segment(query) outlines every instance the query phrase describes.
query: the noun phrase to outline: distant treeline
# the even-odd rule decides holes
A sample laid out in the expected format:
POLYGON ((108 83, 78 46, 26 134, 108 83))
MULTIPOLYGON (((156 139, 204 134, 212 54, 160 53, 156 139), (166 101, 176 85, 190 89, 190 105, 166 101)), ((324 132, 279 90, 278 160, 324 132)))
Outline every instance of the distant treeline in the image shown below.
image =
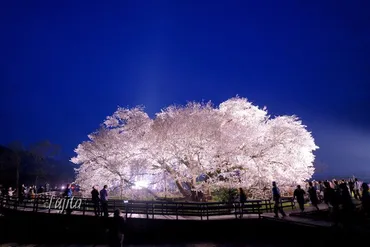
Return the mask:
POLYGON ((23 184, 30 185, 41 185, 48 183, 53 186, 73 181, 74 177, 74 169, 76 166, 69 162, 68 158, 61 155, 60 148, 58 145, 53 144, 48 141, 42 141, 25 148, 20 142, 14 142, 6 146, 0 146, 0 185, 7 187, 9 186, 16 187, 17 183, 17 176, 19 176, 19 185, 23 184))

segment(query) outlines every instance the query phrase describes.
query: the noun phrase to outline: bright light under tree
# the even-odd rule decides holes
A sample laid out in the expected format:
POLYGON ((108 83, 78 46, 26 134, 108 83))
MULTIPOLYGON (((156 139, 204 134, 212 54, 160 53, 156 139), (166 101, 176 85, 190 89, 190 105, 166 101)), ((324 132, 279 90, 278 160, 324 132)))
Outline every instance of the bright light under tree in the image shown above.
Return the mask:
POLYGON ((149 181, 145 180, 140 180, 142 181, 137 181, 133 187, 131 188, 135 189, 139 189, 148 188, 148 187, 150 183, 149 181))

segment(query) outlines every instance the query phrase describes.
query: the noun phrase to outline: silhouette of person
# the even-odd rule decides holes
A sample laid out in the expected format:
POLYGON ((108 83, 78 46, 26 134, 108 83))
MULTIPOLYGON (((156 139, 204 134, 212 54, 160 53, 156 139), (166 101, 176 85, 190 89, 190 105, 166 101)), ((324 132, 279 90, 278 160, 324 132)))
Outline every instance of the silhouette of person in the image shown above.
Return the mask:
POLYGON ((68 183, 64 192, 64 196, 67 201, 66 203, 66 207, 67 208, 63 209, 62 213, 63 213, 65 209, 67 215, 70 215, 72 213, 72 209, 70 207, 70 203, 68 201, 72 196, 72 191, 70 183, 69 185, 68 183))
POLYGON ((323 200, 324 186, 322 181, 319 181, 318 184, 318 189, 317 187, 318 191, 318 197, 320 204, 323 200))
POLYGON ((26 188, 24 184, 22 184, 21 187, 19 195, 19 199, 20 203, 23 203, 23 201, 26 196, 26 188))
POLYGON ((331 210, 331 216, 335 222, 335 224, 337 224, 339 208, 339 200, 337 192, 331 187, 329 182, 327 181, 325 182, 324 183, 325 188, 324 193, 324 200, 325 202, 331 210))
POLYGON ((247 198, 245 193, 243 189, 241 188, 239 188, 239 195, 240 207, 240 211, 241 213, 239 218, 242 218, 243 217, 244 205, 246 202, 247 198))
POLYGON ((354 187, 354 195, 356 199, 360 200, 361 198, 360 191, 361 185, 360 180, 359 182, 357 178, 355 178, 354 187))
POLYGON ((101 208, 104 214, 104 217, 108 217, 108 198, 107 185, 104 185, 103 189, 100 192, 100 198, 101 204, 101 208))
POLYGON ((362 208, 365 214, 365 215, 370 216, 370 200, 369 187, 367 183, 363 183, 362 186, 363 191, 362 192, 361 203, 362 201, 362 208))
POLYGON ((314 187, 312 182, 309 182, 308 195, 309 193, 310 200, 312 205, 318 210, 319 210, 318 203, 319 201, 317 195, 317 191, 315 187, 314 187))
POLYGON ((280 212, 284 218, 286 216, 285 212, 283 210, 280 205, 281 201, 281 196, 279 188, 277 186, 275 180, 272 184, 273 188, 272 189, 272 198, 274 202, 274 210, 275 218, 279 218, 278 213, 280 212))
POLYGON ((342 211, 341 216, 342 214, 342 220, 344 224, 349 224, 353 217, 354 207, 354 205, 346 183, 343 183, 339 185, 341 193, 339 194, 341 195, 342 211))
POLYGON ((350 191, 351 198, 352 196, 356 196, 355 195, 354 185, 355 187, 354 182, 351 178, 348 183, 350 191))
POLYGON ((99 216, 100 214, 100 207, 99 203, 100 203, 99 193, 97 189, 93 185, 91 193, 95 216, 99 216))
POLYGON ((334 179, 333 182, 334 186, 334 190, 337 191, 339 190, 339 185, 338 181, 334 179))
POLYGON ((110 246, 113 247, 122 247, 123 245, 125 229, 125 219, 122 215, 121 211, 118 209, 116 209, 114 213, 113 221, 111 226, 109 230, 109 232, 110 238, 109 236, 110 242, 110 246))
POLYGON ((304 198, 305 192, 301 187, 300 185, 297 185, 297 187, 294 192, 293 196, 293 200, 294 198, 296 199, 298 204, 299 204, 299 209, 300 207, 301 212, 304 212, 304 202, 305 202, 304 198))

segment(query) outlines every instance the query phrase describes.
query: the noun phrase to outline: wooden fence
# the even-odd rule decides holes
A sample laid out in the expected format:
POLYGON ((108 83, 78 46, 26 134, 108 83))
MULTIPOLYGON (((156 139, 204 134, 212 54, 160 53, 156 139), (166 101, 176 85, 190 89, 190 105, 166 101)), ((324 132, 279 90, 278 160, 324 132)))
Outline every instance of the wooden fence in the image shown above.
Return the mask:
MULTIPOLYGON (((135 201, 113 200, 108 200, 108 212, 111 213, 118 209, 125 213, 126 217, 132 214, 144 215, 144 217, 154 219, 154 216, 160 215, 163 216, 172 216, 178 220, 180 215, 182 217, 190 216, 199 218, 201 220, 208 219, 213 216, 226 216, 235 215, 236 218, 243 214, 253 214, 259 217, 264 213, 273 211, 274 205, 270 200, 248 200, 244 204, 236 202, 231 204, 227 204, 219 202, 180 202, 158 201, 135 201)), ((59 203, 63 202, 63 198, 46 195, 40 195, 33 199, 22 199, 14 197, 0 196, 0 209, 5 208, 17 210, 45 213, 61 213, 62 210, 58 210, 55 203, 59 200, 59 203)), ((89 198, 76 198, 74 197, 72 201, 73 209, 74 214, 90 215, 94 215, 94 203, 89 198)), ((281 203, 281 207, 295 209, 295 202, 290 198, 282 198, 281 203)))

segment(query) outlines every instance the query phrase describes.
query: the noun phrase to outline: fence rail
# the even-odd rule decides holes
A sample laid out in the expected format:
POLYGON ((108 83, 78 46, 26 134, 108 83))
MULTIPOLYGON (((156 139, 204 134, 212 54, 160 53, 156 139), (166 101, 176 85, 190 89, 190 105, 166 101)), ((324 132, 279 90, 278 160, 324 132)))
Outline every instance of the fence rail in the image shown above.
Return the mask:
MULTIPOLYGON (((208 219, 213 216, 228 216, 235 215, 236 218, 242 215, 250 214, 258 216, 260 218, 263 213, 272 212, 274 207, 273 203, 269 200, 248 200, 244 203, 237 202, 228 204, 220 202, 180 202, 158 201, 136 201, 110 200, 108 203, 108 212, 111 213, 118 209, 122 210, 127 216, 133 214, 144 215, 144 217, 154 219, 155 216, 171 216, 178 220, 181 217, 196 217, 201 220, 208 219)), ((40 195, 32 199, 26 199, 4 196, 0 196, 0 210, 6 208, 16 210, 44 213, 62 213, 62 210, 58 210, 57 204, 62 205, 63 201, 66 202, 65 198, 46 195, 40 195)), ((73 207, 73 214, 88 215, 94 215, 94 203, 89 198, 79 198, 73 197, 72 204, 77 207, 73 207)), ((290 198, 282 198, 281 203, 281 207, 286 208, 295 208, 295 202, 290 198)))

